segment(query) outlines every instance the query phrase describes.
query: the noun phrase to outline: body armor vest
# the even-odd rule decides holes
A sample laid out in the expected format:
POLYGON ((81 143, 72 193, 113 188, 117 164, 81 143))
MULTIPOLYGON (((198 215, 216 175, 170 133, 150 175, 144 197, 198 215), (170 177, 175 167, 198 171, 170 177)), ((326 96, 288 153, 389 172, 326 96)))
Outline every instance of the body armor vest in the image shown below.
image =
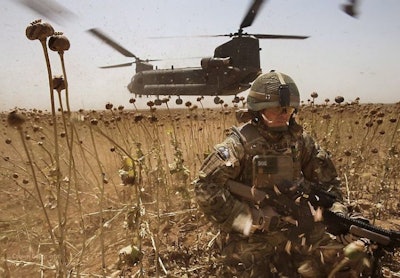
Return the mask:
POLYGON ((243 183, 248 184, 261 189, 270 190, 274 188, 274 185, 279 185, 286 184, 291 185, 296 184, 302 180, 301 161, 300 162, 301 145, 297 135, 289 131, 277 133, 276 136, 270 134, 272 138, 266 139, 270 136, 263 136, 261 131, 253 123, 248 123, 238 128, 234 128, 234 133, 239 136, 245 150, 245 154, 241 178, 243 183))

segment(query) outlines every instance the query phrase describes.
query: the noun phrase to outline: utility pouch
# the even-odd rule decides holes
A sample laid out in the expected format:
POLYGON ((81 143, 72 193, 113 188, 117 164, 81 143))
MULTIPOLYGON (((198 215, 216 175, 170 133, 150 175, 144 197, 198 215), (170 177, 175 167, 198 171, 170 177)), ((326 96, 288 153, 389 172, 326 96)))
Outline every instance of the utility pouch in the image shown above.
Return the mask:
POLYGON ((281 222, 280 217, 280 215, 270 206, 266 206, 259 209, 253 208, 252 211, 253 224, 257 226, 259 226, 259 230, 266 231, 273 231, 277 230, 278 227, 281 222))
POLYGON ((252 164, 252 168, 253 186, 264 189, 273 189, 273 186, 285 183, 292 183, 294 178, 294 170, 293 159, 291 155, 257 155, 253 157, 252 164))

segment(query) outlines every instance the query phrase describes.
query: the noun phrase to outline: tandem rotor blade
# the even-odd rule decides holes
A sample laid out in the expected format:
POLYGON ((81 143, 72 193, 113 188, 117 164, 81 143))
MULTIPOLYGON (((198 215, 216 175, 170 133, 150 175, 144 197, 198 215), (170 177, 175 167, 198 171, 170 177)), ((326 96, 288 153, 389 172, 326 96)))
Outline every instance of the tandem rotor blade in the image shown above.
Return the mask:
POLYGON ((65 7, 55 1, 51 0, 19 0, 15 2, 26 7, 41 15, 42 16, 47 18, 61 25, 65 25, 68 20, 70 22, 77 18, 77 15, 65 7))
POLYGON ((155 61, 163 61, 160 59, 149 59, 143 60, 139 58, 136 58, 136 61, 120 64, 112 65, 108 66, 104 66, 98 67, 104 69, 113 68, 126 67, 131 66, 135 63, 142 63, 142 64, 155 61))
POLYGON ((349 0, 348 3, 341 5, 341 9, 347 14, 352 17, 356 17, 358 16, 357 5, 357 0, 349 0))
POLYGON ((113 40, 107 35, 98 29, 97 28, 93 28, 88 30, 91 34, 103 41, 110 46, 119 52, 123 55, 127 57, 132 57, 136 59, 138 59, 138 57, 129 51, 113 40))
POLYGON ((111 68, 115 68, 124 67, 133 66, 131 65, 135 62, 131 62, 127 63, 114 65, 106 66, 98 67, 104 69, 111 68))
POLYGON ((243 28, 248 27, 252 24, 255 18, 261 7, 266 0, 253 0, 253 2, 249 9, 240 26, 240 29, 235 33, 226 34, 208 35, 187 36, 159 37, 150 37, 158 39, 163 38, 171 38, 194 37, 230 37, 253 36, 259 39, 306 39, 310 36, 290 35, 286 35, 264 34, 249 34, 243 32, 243 28))
POLYGON ((225 37, 244 36, 253 36, 259 39, 305 39, 309 38, 309 36, 295 35, 287 35, 267 34, 257 34, 237 33, 231 33, 229 34, 206 35, 188 36, 180 36, 160 37, 148 37, 151 39, 167 39, 180 38, 201 37, 205 37, 203 38, 212 37, 225 37))
POLYGON ((252 34, 252 36, 253 36, 260 39, 305 39, 309 38, 309 36, 291 35, 283 35, 265 34, 252 34))
POLYGON ((265 0, 254 0, 253 4, 250 7, 247 13, 240 26, 240 29, 251 26, 254 20, 257 13, 262 5, 264 1, 265 0))

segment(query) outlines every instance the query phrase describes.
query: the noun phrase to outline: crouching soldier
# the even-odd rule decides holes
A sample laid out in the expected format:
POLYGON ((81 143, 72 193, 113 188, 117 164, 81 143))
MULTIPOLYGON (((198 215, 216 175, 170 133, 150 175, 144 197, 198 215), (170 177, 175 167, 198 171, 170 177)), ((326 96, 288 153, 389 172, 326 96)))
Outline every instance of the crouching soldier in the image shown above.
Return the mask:
POLYGON ((335 196, 337 201, 328 209, 346 215, 348 210, 341 202, 342 196, 336 170, 329 156, 294 120, 299 108, 300 97, 298 89, 292 78, 283 73, 273 71, 259 76, 252 85, 247 98, 249 121, 238 127, 233 127, 229 136, 221 143, 216 145, 213 153, 208 156, 202 165, 195 183, 195 190, 198 204, 206 216, 228 234, 227 241, 223 251, 224 263, 222 276, 235 277, 358 277, 369 268, 367 246, 361 239, 350 243, 346 252, 344 247, 348 244, 339 241, 327 231, 322 219, 321 209, 311 205, 308 199, 297 194, 299 187, 304 188, 317 185, 330 194, 335 196))

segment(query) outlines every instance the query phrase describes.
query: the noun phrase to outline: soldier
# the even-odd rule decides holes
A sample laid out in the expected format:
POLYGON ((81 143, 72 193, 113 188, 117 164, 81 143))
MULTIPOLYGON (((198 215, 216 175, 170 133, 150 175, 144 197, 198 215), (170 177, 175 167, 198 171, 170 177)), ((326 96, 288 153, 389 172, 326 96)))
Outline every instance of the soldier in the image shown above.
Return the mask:
MULTIPOLYGON (((233 127, 229 136, 221 143, 216 145, 213 152, 208 156, 201 167, 198 178, 195 182, 195 190, 198 203, 205 215, 227 233, 226 243, 222 251, 224 261, 221 276, 232 277, 357 277, 368 264, 364 256, 366 248, 361 240, 352 245, 360 247, 356 256, 352 256, 353 261, 344 256, 343 243, 336 240, 334 236, 326 232, 326 228, 322 221, 321 210, 310 205, 308 201, 293 195, 301 185, 303 189, 316 184, 336 196, 337 200, 342 200, 340 185, 336 170, 328 153, 321 148, 302 128, 295 120, 300 100, 298 89, 292 78, 283 73, 272 71, 258 77, 252 85, 247 98, 248 113, 251 117, 249 121, 239 127, 233 127), (261 189, 269 197, 269 201, 258 199, 253 191, 261 189), (232 190, 231 184, 247 185, 243 189, 232 190), (294 206, 296 210, 296 217, 292 217, 291 213, 294 206), (255 198, 244 198, 246 194, 255 198)), ((347 208, 340 202, 335 202, 329 210, 347 215, 347 208)))

